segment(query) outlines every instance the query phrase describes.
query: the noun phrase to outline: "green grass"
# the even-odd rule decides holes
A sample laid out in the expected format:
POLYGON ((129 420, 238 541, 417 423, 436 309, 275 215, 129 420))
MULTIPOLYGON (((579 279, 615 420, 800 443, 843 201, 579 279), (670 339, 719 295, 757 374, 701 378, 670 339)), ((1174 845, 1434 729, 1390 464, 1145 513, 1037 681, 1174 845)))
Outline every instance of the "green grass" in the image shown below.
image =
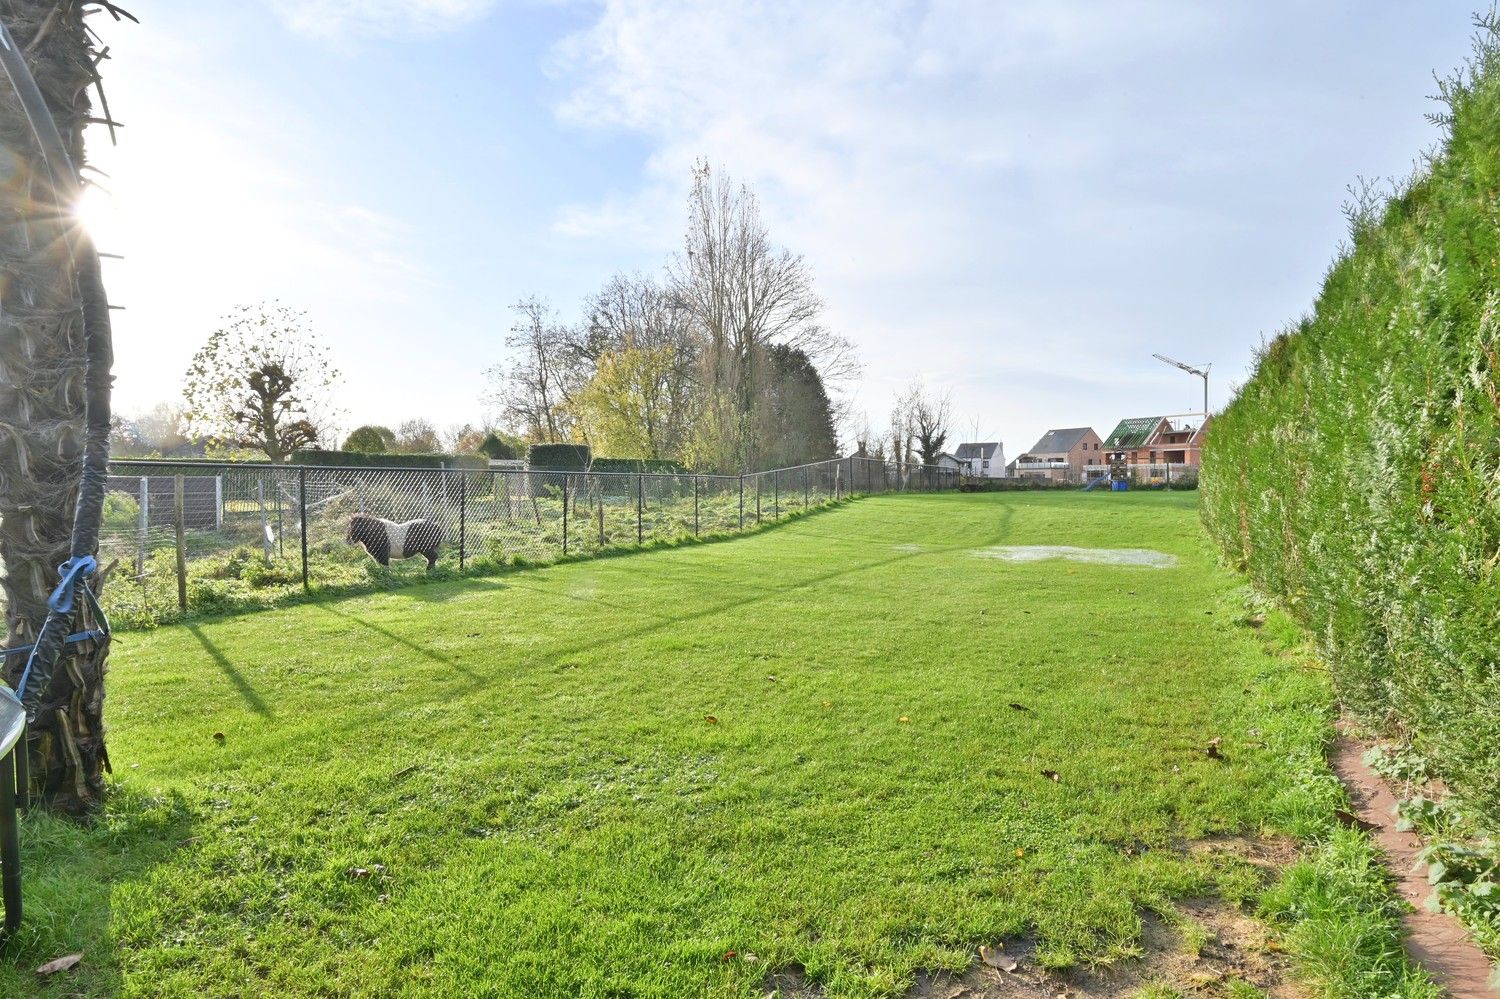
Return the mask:
POLYGON ((1214 567, 1192 494, 1014 493, 871 498, 739 540, 432 585, 118 636, 109 695, 113 792, 99 825, 86 831, 33 814, 25 823, 28 920, 0 970, 0 994, 264 995, 763 996, 766 976, 796 963, 832 997, 897 995, 918 968, 963 968, 979 942, 1033 935, 1048 965, 1116 958, 1136 949, 1142 912, 1191 894, 1250 899, 1261 890, 1249 868, 1182 847, 1214 832, 1324 833, 1340 794, 1321 759, 1329 722, 1327 685, 1246 626, 1240 580, 1214 567), (974 558, 973 550, 1000 543, 1152 548, 1179 556, 1174 569, 974 558), (78 949, 84 964, 41 987, 32 967, 78 949), (1223 738, 1221 761, 1204 752, 1212 737, 1223 738))

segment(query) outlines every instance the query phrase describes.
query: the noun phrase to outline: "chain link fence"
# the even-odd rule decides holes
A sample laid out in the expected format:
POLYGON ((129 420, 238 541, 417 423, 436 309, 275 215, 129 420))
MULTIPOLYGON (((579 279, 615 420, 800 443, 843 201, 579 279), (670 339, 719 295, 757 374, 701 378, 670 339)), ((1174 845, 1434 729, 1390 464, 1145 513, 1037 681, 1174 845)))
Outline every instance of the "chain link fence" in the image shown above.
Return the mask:
POLYGON ((736 532, 798 514, 851 495, 956 489, 961 481, 957 470, 852 457, 744 475, 673 474, 575 471, 332 467, 115 461, 111 468, 101 541, 101 565, 116 564, 103 592, 104 607, 118 626, 142 626, 173 619, 186 612, 266 607, 300 591, 378 588, 672 541, 736 532), (360 515, 381 521, 380 536, 392 551, 388 566, 379 562, 353 525, 360 515), (414 540, 434 538, 432 571, 414 540))

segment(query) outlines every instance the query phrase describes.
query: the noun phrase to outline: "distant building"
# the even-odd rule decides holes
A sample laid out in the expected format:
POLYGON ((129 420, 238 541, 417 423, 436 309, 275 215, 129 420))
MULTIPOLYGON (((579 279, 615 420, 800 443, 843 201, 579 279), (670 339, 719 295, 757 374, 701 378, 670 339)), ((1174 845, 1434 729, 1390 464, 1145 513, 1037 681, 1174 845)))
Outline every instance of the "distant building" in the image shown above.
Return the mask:
POLYGON ((959 464, 964 475, 974 478, 999 478, 1005 476, 1005 460, 1002 442, 982 442, 980 443, 961 443, 952 456, 959 464))
POLYGON ((935 463, 939 468, 956 472, 962 472, 965 467, 964 463, 953 454, 946 452, 942 452, 938 455, 935 463))
POLYGON ((1009 470, 1014 477, 1044 479, 1052 481, 1081 482, 1098 466, 1106 465, 1103 443, 1097 433, 1090 427, 1051 429, 1030 449, 1013 462, 1009 470))
POLYGON ((1104 441, 1104 452, 1125 451, 1127 463, 1133 465, 1175 464, 1196 466, 1200 464, 1203 439, 1208 423, 1203 419, 1187 420, 1156 416, 1122 420, 1104 441))

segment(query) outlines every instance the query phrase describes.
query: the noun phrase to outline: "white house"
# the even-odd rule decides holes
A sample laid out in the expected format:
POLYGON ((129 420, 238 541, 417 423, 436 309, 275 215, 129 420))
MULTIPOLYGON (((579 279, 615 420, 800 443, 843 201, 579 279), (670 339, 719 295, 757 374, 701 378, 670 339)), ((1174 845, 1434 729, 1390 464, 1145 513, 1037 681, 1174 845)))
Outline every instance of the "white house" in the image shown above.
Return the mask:
POLYGON ((942 469, 958 472, 962 472, 965 466, 955 455, 945 451, 940 453, 937 457, 936 462, 936 466, 942 469))
POLYGON ((1002 442, 961 443, 953 454, 960 464, 964 474, 972 478, 1000 478, 1005 476, 1005 460, 1002 442))

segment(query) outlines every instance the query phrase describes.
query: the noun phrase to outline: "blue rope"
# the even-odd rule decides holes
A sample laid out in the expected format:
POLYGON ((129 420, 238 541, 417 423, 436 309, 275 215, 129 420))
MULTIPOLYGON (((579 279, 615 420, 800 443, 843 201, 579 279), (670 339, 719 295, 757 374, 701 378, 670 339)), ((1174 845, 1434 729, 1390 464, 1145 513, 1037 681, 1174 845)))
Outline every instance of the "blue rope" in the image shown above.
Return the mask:
MULTIPOLYGON (((90 606, 99 616, 102 628, 69 635, 64 641, 64 646, 96 638, 108 637, 108 623, 85 578, 96 570, 97 562, 92 556, 84 555, 71 557, 59 567, 60 581, 48 600, 49 609, 59 614, 72 614, 77 590, 81 587, 90 606)), ((37 652, 36 643, 0 651, 0 657, 27 651, 27 661, 18 679, 15 690, 18 697, 24 697, 37 652)))

